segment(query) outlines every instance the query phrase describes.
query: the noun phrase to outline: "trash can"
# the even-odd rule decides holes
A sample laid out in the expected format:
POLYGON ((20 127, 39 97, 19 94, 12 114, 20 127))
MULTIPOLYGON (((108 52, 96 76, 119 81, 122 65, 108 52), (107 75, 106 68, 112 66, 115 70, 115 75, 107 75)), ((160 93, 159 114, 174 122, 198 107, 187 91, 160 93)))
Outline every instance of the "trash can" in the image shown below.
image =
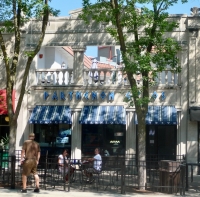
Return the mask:
POLYGON ((159 161, 159 179, 161 190, 161 192, 172 194, 173 193, 177 193, 179 189, 180 181, 180 165, 181 163, 177 161, 166 160, 163 160, 159 161))

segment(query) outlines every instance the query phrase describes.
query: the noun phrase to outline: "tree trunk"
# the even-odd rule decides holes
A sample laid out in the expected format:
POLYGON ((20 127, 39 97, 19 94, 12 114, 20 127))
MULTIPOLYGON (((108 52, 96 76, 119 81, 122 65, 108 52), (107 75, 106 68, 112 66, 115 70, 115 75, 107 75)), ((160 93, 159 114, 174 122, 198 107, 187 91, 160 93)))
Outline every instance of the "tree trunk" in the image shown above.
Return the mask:
POLYGON ((14 120, 10 122, 9 126, 10 126, 9 141, 9 156, 11 156, 15 155, 16 138, 17 121, 14 120))
POLYGON ((138 119, 138 185, 140 190, 145 190, 146 176, 146 128, 145 119, 139 120, 139 116, 138 119))

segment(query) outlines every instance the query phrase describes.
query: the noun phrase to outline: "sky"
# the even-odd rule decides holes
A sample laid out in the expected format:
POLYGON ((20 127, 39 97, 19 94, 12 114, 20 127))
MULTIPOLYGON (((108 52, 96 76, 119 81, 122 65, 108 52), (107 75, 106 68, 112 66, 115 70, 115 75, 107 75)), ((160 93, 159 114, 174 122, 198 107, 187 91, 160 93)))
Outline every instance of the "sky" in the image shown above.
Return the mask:
MULTIPOLYGON (((69 16, 69 12, 70 10, 74 10, 82 7, 82 0, 51 0, 51 1, 50 5, 56 9, 60 10, 60 15, 58 16, 69 16)), ((179 3, 178 3, 169 9, 168 12, 171 14, 185 14, 190 15, 190 8, 195 7, 200 7, 200 0, 188 0, 188 3, 183 4, 182 5, 181 0, 179 0, 179 3)), ((85 54, 88 56, 91 56, 96 57, 97 55, 97 47, 87 47, 85 54)), ((96 0, 91 0, 92 3, 96 2, 96 0)))

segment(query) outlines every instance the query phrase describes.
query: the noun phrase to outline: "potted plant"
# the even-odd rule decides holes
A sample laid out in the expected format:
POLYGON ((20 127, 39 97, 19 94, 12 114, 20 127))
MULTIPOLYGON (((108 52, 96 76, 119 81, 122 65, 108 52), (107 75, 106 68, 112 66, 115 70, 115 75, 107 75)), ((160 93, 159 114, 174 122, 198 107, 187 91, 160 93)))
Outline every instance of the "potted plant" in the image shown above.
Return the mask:
POLYGON ((8 137, 7 133, 5 137, 1 137, 0 142, 0 149, 8 149, 9 141, 9 135, 8 137))

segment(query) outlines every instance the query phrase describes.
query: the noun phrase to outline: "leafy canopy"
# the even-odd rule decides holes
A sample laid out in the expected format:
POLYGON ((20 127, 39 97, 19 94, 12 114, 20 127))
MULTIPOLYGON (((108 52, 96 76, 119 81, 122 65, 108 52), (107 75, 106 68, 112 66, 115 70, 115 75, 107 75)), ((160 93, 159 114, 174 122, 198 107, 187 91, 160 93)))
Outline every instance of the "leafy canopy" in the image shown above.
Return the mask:
MULTIPOLYGON (((80 17, 89 24, 92 20, 106 25, 107 32, 114 38, 121 48, 122 57, 125 68, 124 71, 128 76, 132 90, 132 95, 136 104, 140 105, 149 102, 149 94, 148 90, 149 86, 154 85, 154 80, 158 75, 159 72, 161 72, 167 68, 171 68, 173 72, 180 72, 180 66, 178 63, 178 59, 177 54, 180 49, 180 46, 176 39, 171 34, 179 25, 175 19, 169 16, 167 10, 172 6, 178 2, 178 0, 97 0, 94 4, 89 0, 83 0, 83 13, 80 17), (141 74, 143 82, 143 87, 138 86, 134 77, 132 77, 139 73, 141 74)), ((182 0, 183 3, 188 1, 182 0)))
MULTIPOLYGON (((41 17, 47 9, 52 15, 56 16, 58 15, 60 11, 55 9, 54 9, 47 4, 46 4, 44 0, 0 0, 0 5, 1 9, 0 11, 1 31, 14 32, 15 30, 14 24, 13 20, 15 15, 16 14, 18 18, 18 23, 20 20, 20 24, 18 25, 23 25, 27 22, 34 18, 36 19, 41 18, 41 17)), ((50 1, 52 0, 48 0, 50 1)))

